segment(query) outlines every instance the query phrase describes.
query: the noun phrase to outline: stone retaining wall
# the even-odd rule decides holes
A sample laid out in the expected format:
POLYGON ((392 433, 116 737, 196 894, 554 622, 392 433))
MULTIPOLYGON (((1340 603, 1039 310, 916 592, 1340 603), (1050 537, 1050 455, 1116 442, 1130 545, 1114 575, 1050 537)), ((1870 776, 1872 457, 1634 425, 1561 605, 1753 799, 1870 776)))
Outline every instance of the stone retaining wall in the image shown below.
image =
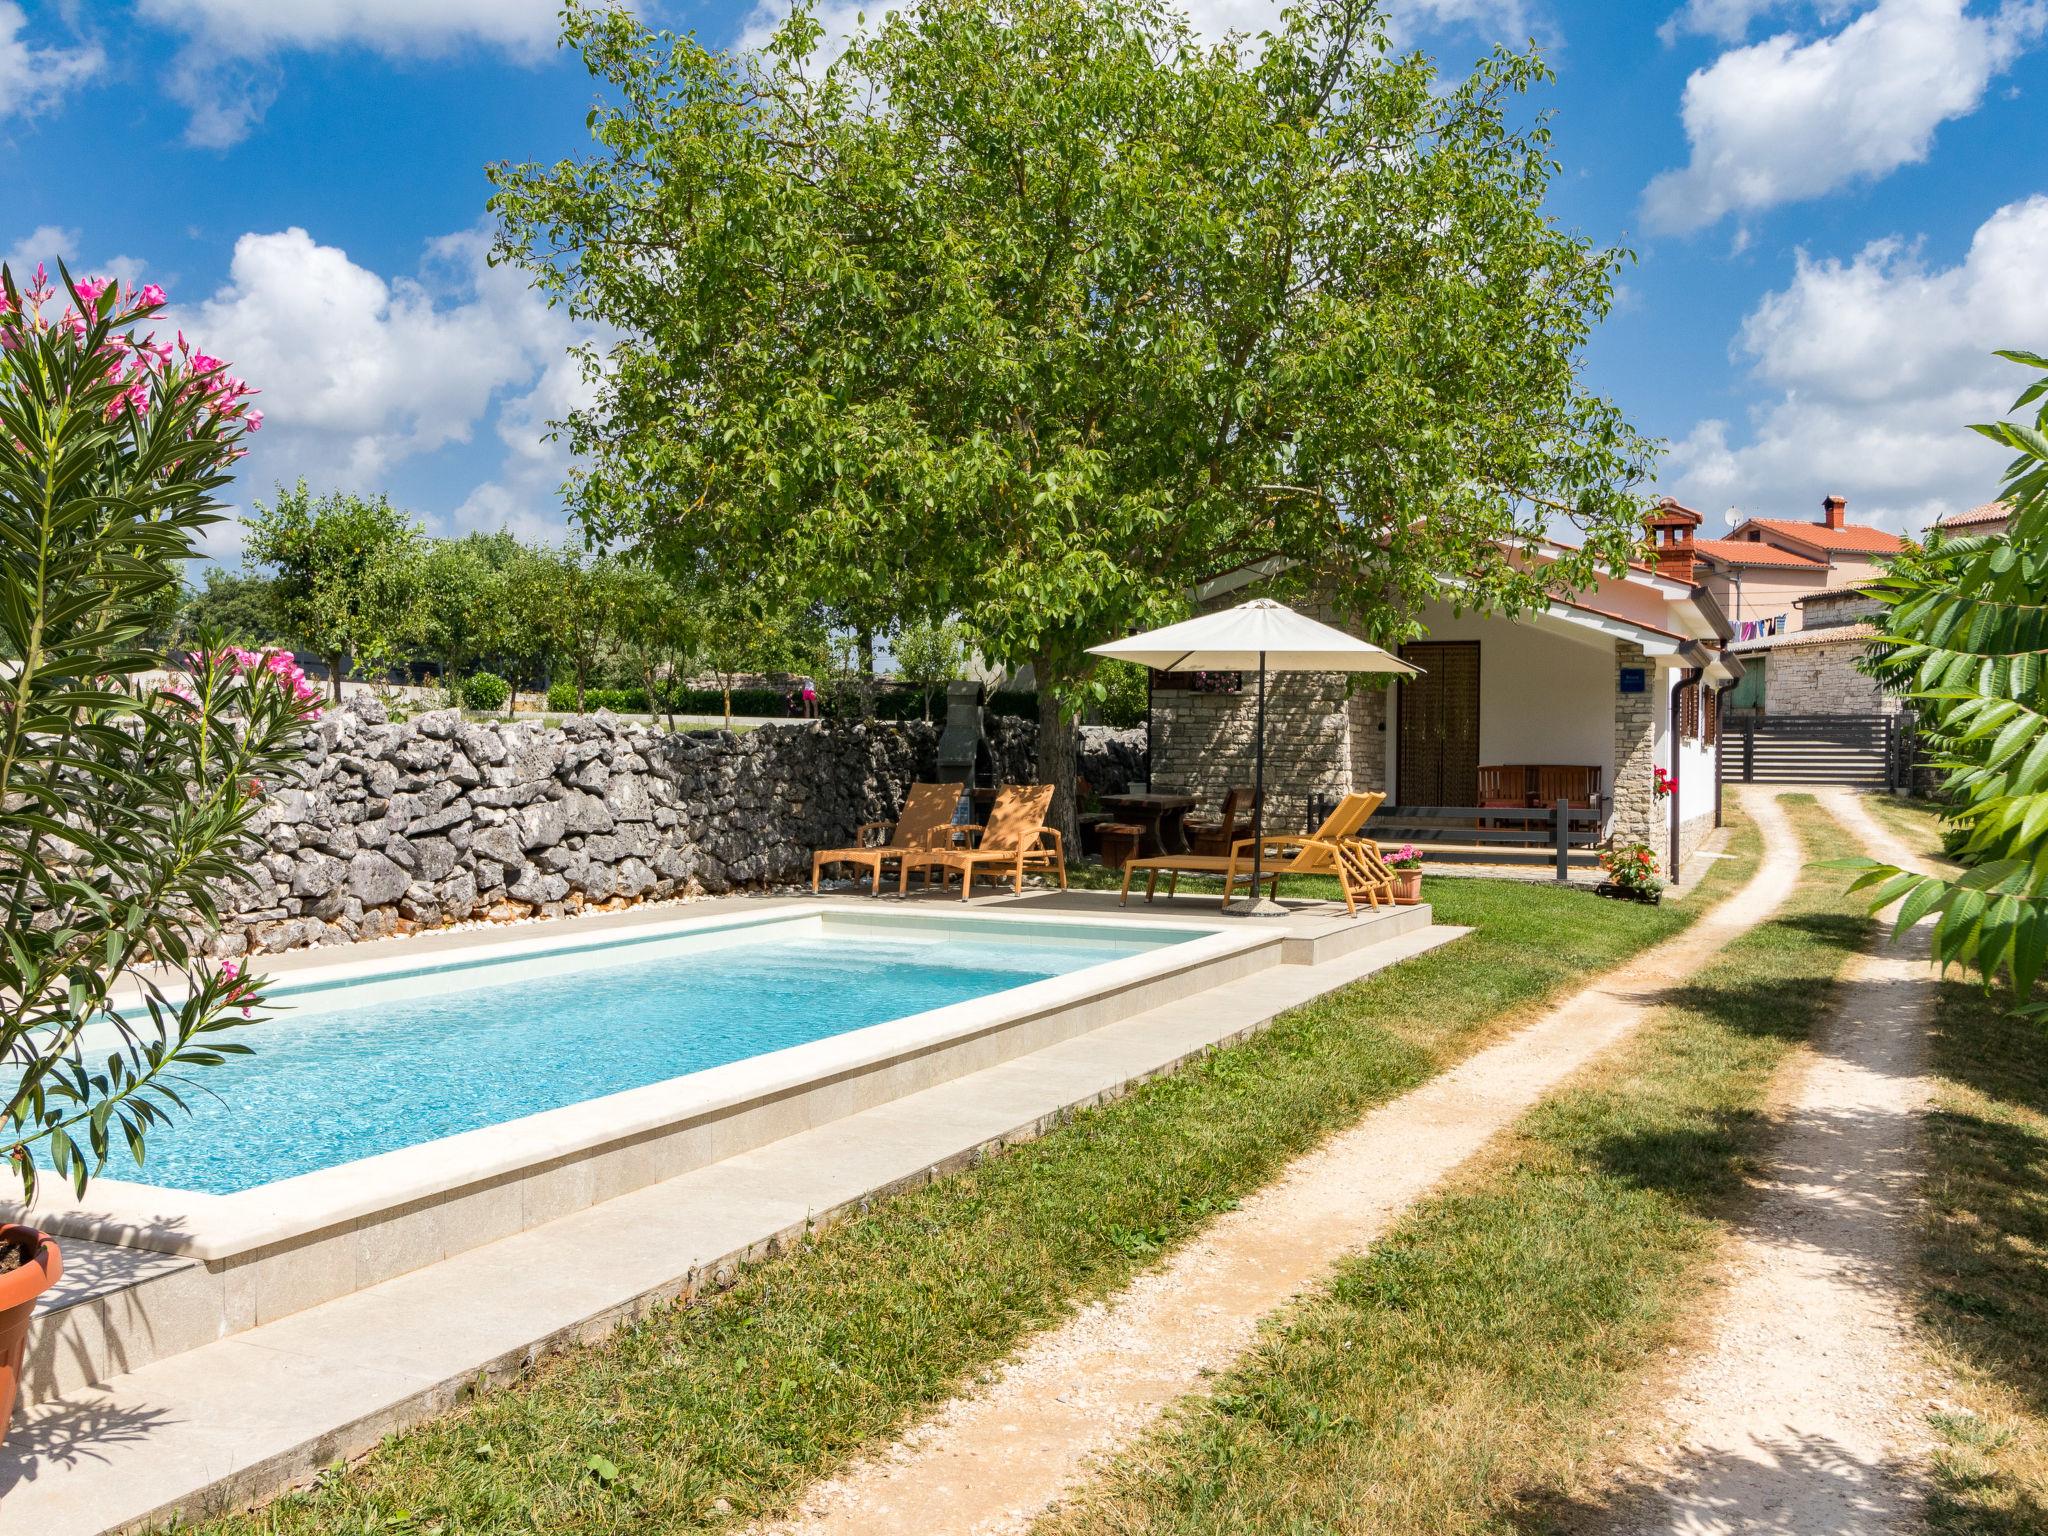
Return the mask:
MULTIPOLYGON (((390 724, 376 699, 357 697, 317 722, 296 780, 271 786, 256 826, 268 849, 222 905, 228 919, 218 952, 269 951, 373 937, 466 920, 553 915, 696 891, 715 892, 808 880, 812 850, 849 843, 860 822, 893 818, 908 784, 934 776, 937 728, 924 722, 772 726, 739 735, 716 732, 671 734, 599 713, 550 729, 531 723, 471 722, 448 710, 390 724)), ((1100 788, 1121 788, 1142 761, 1143 734, 1083 731, 1082 770, 1100 788)), ((1029 780, 1035 766, 1035 724, 992 718, 989 747, 999 781, 1029 780)))

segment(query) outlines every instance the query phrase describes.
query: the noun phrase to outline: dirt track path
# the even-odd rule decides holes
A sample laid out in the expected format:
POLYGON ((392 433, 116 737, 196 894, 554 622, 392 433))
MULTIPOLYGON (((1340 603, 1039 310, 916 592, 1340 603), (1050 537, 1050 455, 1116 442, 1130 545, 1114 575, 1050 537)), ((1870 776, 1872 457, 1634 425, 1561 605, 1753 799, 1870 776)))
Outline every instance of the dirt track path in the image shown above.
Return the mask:
POLYGON ((1141 1433, 1174 1399, 1202 1389, 1252 1342, 1259 1321, 1323 1277, 1336 1260, 1369 1244, 1416 1201, 1559 1082, 1637 1028, 1667 988, 1700 968, 1728 941, 1771 915, 1789 895, 1799 872, 1799 844, 1776 800, 1760 797, 1748 807, 1762 832, 1766 855, 1752 880, 1679 936, 1581 991, 1523 1029, 1379 1110, 1289 1166, 1280 1177, 1125 1291, 1026 1344, 986 1391, 947 1403, 884 1454, 813 1490, 796 1518, 769 1528, 781 1536, 983 1536, 1019 1530, 1087 1475, 1094 1460, 1141 1433))
MULTIPOLYGON (((1722 1533, 1871 1536, 1917 1529, 1921 1496, 1916 1469, 1926 1445, 1909 1292, 1927 1037, 1935 991, 1926 931, 1921 928, 1850 962, 1841 995, 1813 1041, 1812 1062, 1791 1096, 1771 1175, 1730 1256, 1713 1337, 1677 1381, 1657 1455, 1631 1479, 1613 1529, 1635 1536, 1718 1536, 1722 1533)), ((1852 793, 1823 792, 1822 802, 1871 856, 1907 867, 1925 867, 1852 793)))

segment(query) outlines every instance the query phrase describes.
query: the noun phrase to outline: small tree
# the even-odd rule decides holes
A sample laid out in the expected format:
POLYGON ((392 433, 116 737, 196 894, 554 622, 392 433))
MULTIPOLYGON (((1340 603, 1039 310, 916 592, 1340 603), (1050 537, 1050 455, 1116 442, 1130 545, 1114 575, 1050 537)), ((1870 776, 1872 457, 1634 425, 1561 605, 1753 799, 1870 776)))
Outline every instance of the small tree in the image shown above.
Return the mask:
POLYGON ((1957 879, 1917 874, 1870 860, 1849 861, 1864 869, 1854 889, 1875 887, 1875 908, 1897 901, 1899 931, 1933 913, 1936 959, 1976 970, 1988 987, 2003 975, 2027 1013, 2048 1012, 2048 1004, 2027 1003, 2048 962, 2048 664, 2048 403, 2048 357, 2015 350, 1999 354, 2041 373, 2019 396, 2014 411, 2037 406, 2033 420, 1979 425, 1974 430, 2015 451, 2001 496, 2012 511, 2004 536, 1934 539, 1924 550, 1910 546, 1870 588, 1885 606, 1884 631, 1866 663, 1868 670, 1917 707, 1922 748, 1941 774, 1946 817, 1954 829, 1953 851, 1970 868, 1957 879))
POLYGON ((704 617, 668 579, 635 555, 620 560, 620 593, 617 617, 619 644, 643 683, 651 709, 659 712, 672 730, 675 725, 675 698, 678 685, 700 653, 704 642, 704 617))
POLYGON ((496 628, 496 609, 502 598, 503 573, 521 554, 521 545, 508 531, 430 541, 415 565, 415 597, 406 642, 435 660, 445 680, 452 685, 487 654, 496 628))
POLYGON ((260 647, 284 640, 280 610, 273 579, 214 566, 207 568, 202 586, 181 604, 174 637, 181 643, 193 642, 202 634, 211 634, 240 646, 260 647))
POLYGON ((289 658, 201 644, 185 677, 152 691, 139 682, 167 660, 139 643, 205 527, 222 520, 217 494, 260 416, 218 359, 137 332, 165 298, 154 285, 125 296, 114 283, 64 281, 73 304, 54 321, 45 314, 55 296, 40 269, 26 293, 0 268, 0 763, 0 1056, 10 1163, 31 1196, 40 1159, 82 1191, 119 1142, 140 1163, 148 1136, 178 1104, 183 1073, 244 1049, 222 1035, 263 1000, 258 978, 205 958, 200 940, 218 921, 217 896, 263 848, 250 829, 268 778, 292 764, 314 694, 289 658), (142 1003, 110 1007, 116 987, 138 988, 142 1003), (112 1031, 87 1056, 86 1031, 112 1031))
POLYGON ((936 622, 926 619, 911 622, 899 630, 892 643, 898 671, 904 680, 918 688, 922 697, 924 718, 930 721, 933 690, 939 685, 960 675, 966 664, 967 648, 960 625, 949 619, 936 622))
POLYGON ((273 503, 256 502, 256 515, 246 520, 245 559, 276 572, 276 591, 286 631, 327 661, 332 698, 339 700, 344 666, 350 660, 373 664, 395 658, 412 626, 422 534, 415 521, 384 498, 336 492, 315 498, 301 479, 290 491, 281 486, 273 503))

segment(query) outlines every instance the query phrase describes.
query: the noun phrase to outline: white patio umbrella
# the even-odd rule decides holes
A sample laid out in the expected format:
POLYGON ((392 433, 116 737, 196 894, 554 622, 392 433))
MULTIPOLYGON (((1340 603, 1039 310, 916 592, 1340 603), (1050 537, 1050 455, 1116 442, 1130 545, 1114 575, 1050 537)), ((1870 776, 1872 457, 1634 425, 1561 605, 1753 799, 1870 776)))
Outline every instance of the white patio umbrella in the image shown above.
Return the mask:
POLYGON ((1092 654, 1133 662, 1158 671, 1209 670, 1258 672, 1253 832, 1255 853, 1251 902, 1232 902, 1227 909, 1244 915, 1275 915, 1285 910, 1259 895, 1262 870, 1263 836, 1266 677, 1268 672, 1384 672, 1415 675, 1420 669, 1363 640, 1265 598, 1088 649, 1092 654))

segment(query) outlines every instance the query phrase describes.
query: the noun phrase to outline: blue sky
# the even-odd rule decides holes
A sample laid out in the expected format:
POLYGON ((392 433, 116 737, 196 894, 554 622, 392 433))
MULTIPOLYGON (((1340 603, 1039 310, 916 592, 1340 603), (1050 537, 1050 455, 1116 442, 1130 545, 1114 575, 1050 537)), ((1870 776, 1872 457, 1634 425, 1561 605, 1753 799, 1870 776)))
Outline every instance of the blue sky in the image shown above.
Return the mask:
MULTIPOLYGON (((1537 38, 1560 79, 1546 94, 1564 167, 1552 200, 1559 221, 1639 252, 1619 308, 1590 348, 1588 377, 1669 448, 1656 487, 1707 511, 1811 517, 1826 491, 1847 494, 1853 515, 1903 530, 1992 495, 2001 457, 1961 428, 2005 408, 2021 376, 1987 354, 1998 345, 2048 350, 2048 181, 2030 150, 2048 126, 2048 0, 1391 0, 1397 30, 1456 74, 1492 41, 1537 38)), ((0 252, 18 265, 62 255, 78 269, 144 277, 169 288, 180 323, 264 390, 267 424, 243 470, 244 499, 301 473, 316 485, 386 491, 442 531, 503 526, 546 537, 565 531, 556 494, 565 464, 542 426, 577 397, 570 328, 509 273, 483 267, 485 164, 580 153, 591 86, 576 59, 556 53, 554 0, 0 0, 0 252)), ((643 0, 642 11, 725 46, 773 21, 753 0, 643 0)), ((1204 30, 1256 29, 1276 13, 1271 0, 1195 0, 1188 8, 1204 30)), ((850 26, 854 7, 825 5, 828 22, 850 26)))

